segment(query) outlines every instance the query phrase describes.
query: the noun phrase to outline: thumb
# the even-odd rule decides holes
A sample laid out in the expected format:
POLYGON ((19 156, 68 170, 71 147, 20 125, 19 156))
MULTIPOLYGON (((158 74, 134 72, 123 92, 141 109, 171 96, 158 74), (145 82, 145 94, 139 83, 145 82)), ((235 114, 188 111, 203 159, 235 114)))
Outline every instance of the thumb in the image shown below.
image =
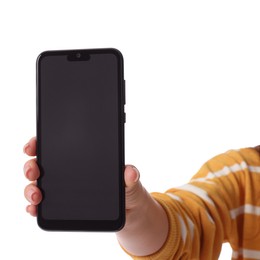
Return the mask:
POLYGON ((130 188, 136 184, 139 180, 140 176, 140 174, 138 170, 135 166, 129 165, 127 165, 125 169, 125 173, 124 174, 125 178, 125 182, 126 188, 130 188))
POLYGON ((142 204, 143 199, 146 195, 146 191, 139 180, 140 178, 140 174, 137 168, 131 165, 127 165, 125 169, 125 181, 126 187, 125 191, 126 197, 126 209, 131 209, 136 208, 138 207, 141 202, 142 204))

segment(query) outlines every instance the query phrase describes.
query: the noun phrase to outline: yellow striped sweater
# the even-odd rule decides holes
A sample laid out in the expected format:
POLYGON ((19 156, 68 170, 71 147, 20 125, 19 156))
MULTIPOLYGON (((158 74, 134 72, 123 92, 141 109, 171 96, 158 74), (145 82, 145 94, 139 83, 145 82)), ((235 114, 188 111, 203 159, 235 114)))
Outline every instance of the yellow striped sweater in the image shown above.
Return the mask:
POLYGON ((232 259, 260 259, 260 157, 258 152, 252 148, 237 150, 232 150, 213 158, 203 165, 202 167, 189 183, 180 187, 171 189, 164 193, 152 193, 153 197, 161 204, 167 213, 170 225, 170 228, 167 240, 164 245, 159 251, 152 255, 144 257, 133 257, 133 259, 146 260, 198 259, 207 260, 218 259, 223 242, 229 242, 233 250, 232 259))

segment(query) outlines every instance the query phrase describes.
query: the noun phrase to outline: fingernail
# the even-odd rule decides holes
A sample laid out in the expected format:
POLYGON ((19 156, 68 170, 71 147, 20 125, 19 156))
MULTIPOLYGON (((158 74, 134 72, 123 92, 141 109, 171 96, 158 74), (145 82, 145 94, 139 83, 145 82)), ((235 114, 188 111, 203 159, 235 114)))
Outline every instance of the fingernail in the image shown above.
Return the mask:
POLYGON ((139 170, 134 166, 132 166, 132 167, 136 173, 137 174, 135 179, 134 182, 137 182, 139 180, 140 176, 139 170))
POLYGON ((24 168, 24 171, 25 177, 29 179, 31 170, 31 166, 28 164, 26 164, 24 168))
POLYGON ((27 150, 29 147, 30 146, 28 142, 24 147, 23 150, 24 153, 27 153, 27 150))
POLYGON ((33 193, 31 197, 33 202, 37 202, 38 200, 38 193, 36 192, 34 193, 33 193))
POLYGON ((28 191, 28 196, 31 202, 34 202, 35 200, 35 195, 37 195, 37 193, 32 189, 28 191))

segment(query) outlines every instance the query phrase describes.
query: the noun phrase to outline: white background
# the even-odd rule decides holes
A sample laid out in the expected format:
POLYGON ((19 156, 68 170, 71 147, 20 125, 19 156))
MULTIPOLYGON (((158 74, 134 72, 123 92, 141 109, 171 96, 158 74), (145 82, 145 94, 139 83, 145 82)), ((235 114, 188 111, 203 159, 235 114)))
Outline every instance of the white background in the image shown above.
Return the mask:
MULTIPOLYGON (((39 53, 45 50, 58 49, 111 47, 118 48, 124 55, 127 86, 126 162, 135 164, 141 172, 141 180, 149 191, 164 191, 171 187, 181 185, 188 181, 204 162, 211 157, 229 149, 256 145, 260 143, 259 133, 260 41, 260 1, 110 1, 65 1, 27 1, 10 0, 0 2, 0 114, 1 124, 0 147, 0 203, 1 207, 0 228, 1 247, 0 259, 78 259, 130 259, 118 245, 114 234, 96 233, 53 233, 41 231, 37 226, 36 221, 25 212, 26 202, 23 196, 23 190, 27 183, 23 174, 23 164, 28 159, 22 152, 23 146, 31 136, 35 135, 36 116, 35 83, 35 60, 39 53)), ((230 259, 231 250, 226 246, 219 259, 230 259)))

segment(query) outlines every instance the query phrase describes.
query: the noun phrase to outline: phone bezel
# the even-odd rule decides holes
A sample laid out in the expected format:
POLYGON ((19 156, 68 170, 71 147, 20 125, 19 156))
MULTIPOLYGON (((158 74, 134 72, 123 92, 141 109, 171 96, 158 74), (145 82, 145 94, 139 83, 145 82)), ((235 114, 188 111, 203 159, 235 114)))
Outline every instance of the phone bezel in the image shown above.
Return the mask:
MULTIPOLYGON (((50 231, 117 231, 123 228, 125 221, 125 185, 124 181, 125 157, 124 133, 125 113, 124 114, 125 94, 123 56, 119 50, 112 48, 105 48, 101 49, 85 49, 63 50, 58 50, 44 51, 38 56, 36 64, 36 108, 37 134, 37 162, 41 171, 41 120, 40 116, 41 98, 40 100, 41 77, 40 73, 41 61, 45 56, 67 55, 67 57, 75 57, 75 62, 80 61, 80 59, 84 59, 92 54, 113 54, 117 57, 118 65, 118 110, 119 144, 119 155, 118 166, 120 170, 119 181, 119 217, 115 220, 52 220, 43 218, 41 204, 38 205, 38 209, 37 222, 40 228, 50 231), (80 58, 76 57, 77 53, 81 53, 82 54, 80 58)), ((41 176, 36 183, 41 190, 41 176)))

